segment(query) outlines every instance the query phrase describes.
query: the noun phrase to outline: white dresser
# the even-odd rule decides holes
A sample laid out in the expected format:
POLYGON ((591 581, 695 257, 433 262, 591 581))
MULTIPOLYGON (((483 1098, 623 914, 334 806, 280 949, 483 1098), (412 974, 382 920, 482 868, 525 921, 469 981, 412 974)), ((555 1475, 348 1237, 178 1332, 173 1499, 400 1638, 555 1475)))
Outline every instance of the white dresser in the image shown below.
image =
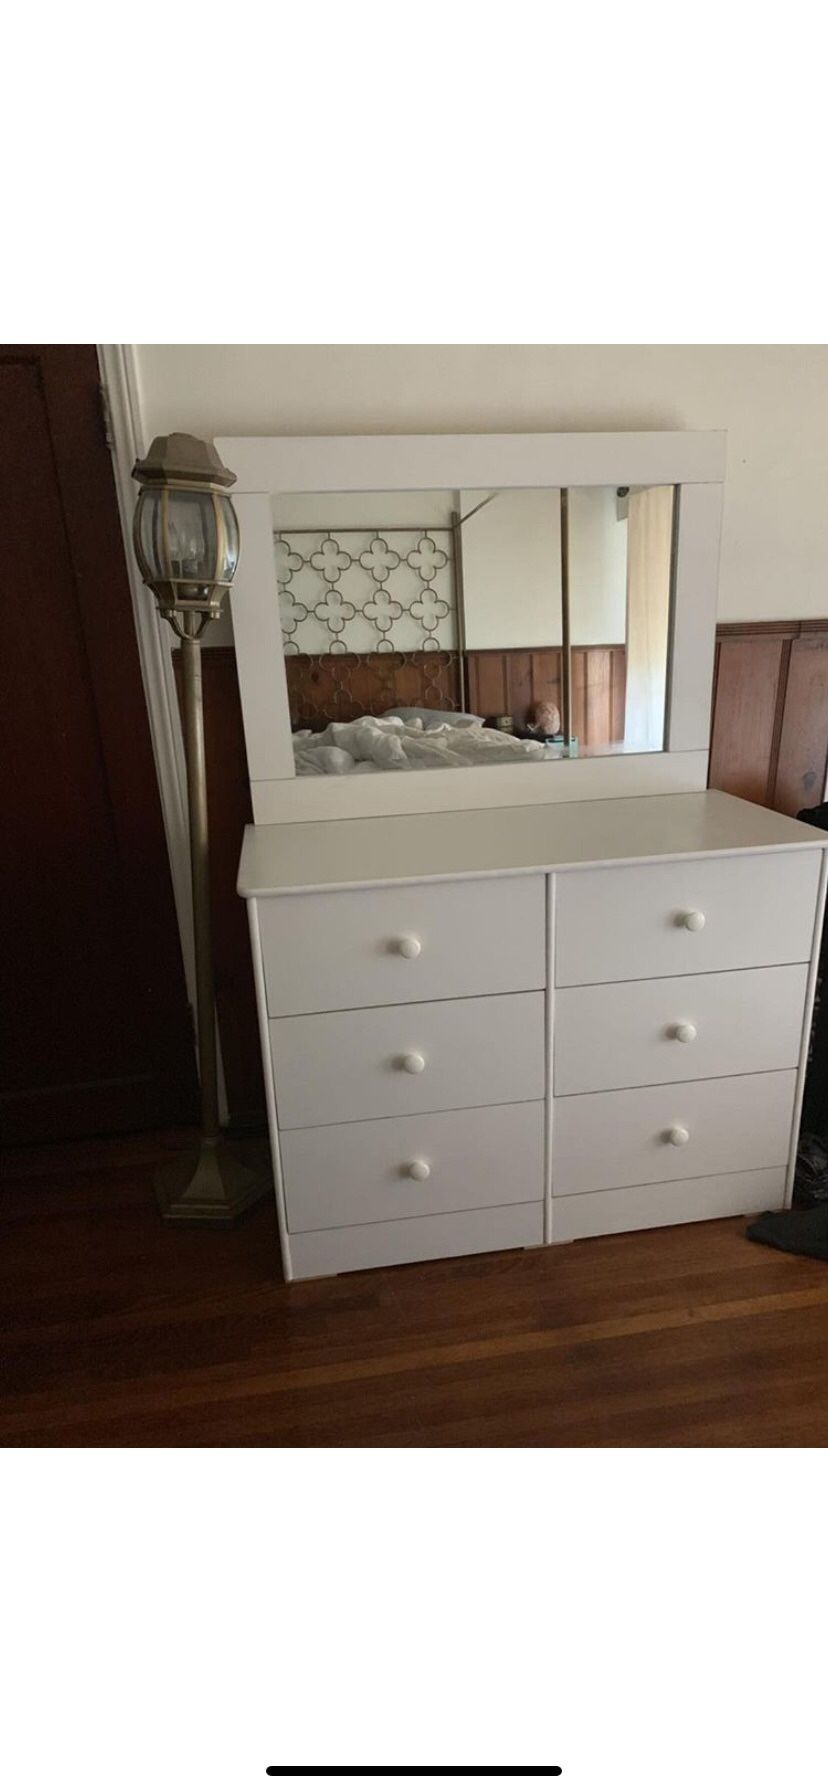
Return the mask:
POLYGON ((604 1233, 780 1207, 789 1201, 825 888, 826 836, 719 792, 249 827, 237 887, 248 900, 285 1275, 295 1279, 406 1261, 553 1243, 604 1233))
POLYGON ((668 432, 223 439, 218 450, 234 471, 243 549, 231 600, 255 827, 247 830, 238 888, 248 900, 285 1274, 297 1278, 453 1254, 552 1244, 590 1235, 782 1206, 790 1199, 824 896, 827 835, 707 788, 725 445, 721 432, 668 432))

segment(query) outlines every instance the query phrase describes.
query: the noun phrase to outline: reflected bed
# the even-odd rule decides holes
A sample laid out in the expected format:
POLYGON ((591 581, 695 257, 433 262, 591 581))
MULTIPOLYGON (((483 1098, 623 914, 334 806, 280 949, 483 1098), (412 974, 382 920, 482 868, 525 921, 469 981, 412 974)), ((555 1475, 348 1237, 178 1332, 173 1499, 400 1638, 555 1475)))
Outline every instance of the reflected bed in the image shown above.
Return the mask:
POLYGON ((425 710, 414 716, 363 716, 349 722, 332 722, 323 731, 299 730, 293 734, 294 757, 297 776, 365 774, 380 771, 404 771, 500 764, 561 758, 562 746, 531 740, 521 740, 484 725, 478 717, 459 715, 447 720, 441 712, 425 710))

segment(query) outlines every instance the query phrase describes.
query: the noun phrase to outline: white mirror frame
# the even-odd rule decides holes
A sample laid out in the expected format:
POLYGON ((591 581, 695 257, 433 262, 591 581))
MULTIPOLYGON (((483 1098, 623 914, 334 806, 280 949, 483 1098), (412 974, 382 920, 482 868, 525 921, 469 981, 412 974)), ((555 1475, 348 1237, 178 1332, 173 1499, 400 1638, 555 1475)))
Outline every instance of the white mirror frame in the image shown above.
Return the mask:
POLYGON ((254 818, 257 823, 320 820, 635 796, 705 789, 707 778, 725 453, 724 432, 627 432, 575 434, 218 438, 220 459, 238 475, 232 495, 241 529, 241 558, 230 595, 254 818), (295 777, 273 537, 273 494, 670 484, 679 487, 664 751, 491 767, 379 774, 374 777, 295 777))

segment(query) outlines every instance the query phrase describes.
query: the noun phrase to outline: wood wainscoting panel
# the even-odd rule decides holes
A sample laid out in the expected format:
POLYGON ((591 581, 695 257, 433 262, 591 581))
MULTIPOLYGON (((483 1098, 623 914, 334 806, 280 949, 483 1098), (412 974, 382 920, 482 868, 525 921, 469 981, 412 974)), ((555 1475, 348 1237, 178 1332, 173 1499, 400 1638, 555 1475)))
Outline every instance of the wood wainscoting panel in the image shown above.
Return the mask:
POLYGON ((803 807, 812 807, 824 799, 828 766, 828 620, 801 622, 722 625, 718 626, 709 779, 709 786, 794 816, 803 807))
POLYGON ((777 636, 719 640, 716 653, 715 698, 709 777, 710 786, 760 804, 766 802, 771 774, 777 701, 783 657, 784 642, 777 636))
POLYGON ((827 629, 818 633, 803 635, 791 642, 786 694, 779 744, 773 807, 785 813, 796 814, 801 808, 818 805, 824 798, 828 773, 828 633, 827 629))

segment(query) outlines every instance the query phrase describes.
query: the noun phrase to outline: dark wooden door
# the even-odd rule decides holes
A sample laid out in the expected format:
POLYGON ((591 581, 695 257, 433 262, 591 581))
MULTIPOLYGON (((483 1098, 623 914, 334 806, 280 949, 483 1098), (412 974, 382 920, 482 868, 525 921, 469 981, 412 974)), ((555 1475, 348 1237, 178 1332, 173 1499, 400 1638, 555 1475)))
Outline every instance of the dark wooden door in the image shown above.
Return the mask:
POLYGON ((2 790, 2 1051, 0 1079, 4 1137, 15 1142, 135 1129, 191 1119, 195 1110, 195 1067, 191 1026, 110 455, 103 431, 96 352, 88 346, 0 349, 0 783, 2 790))

